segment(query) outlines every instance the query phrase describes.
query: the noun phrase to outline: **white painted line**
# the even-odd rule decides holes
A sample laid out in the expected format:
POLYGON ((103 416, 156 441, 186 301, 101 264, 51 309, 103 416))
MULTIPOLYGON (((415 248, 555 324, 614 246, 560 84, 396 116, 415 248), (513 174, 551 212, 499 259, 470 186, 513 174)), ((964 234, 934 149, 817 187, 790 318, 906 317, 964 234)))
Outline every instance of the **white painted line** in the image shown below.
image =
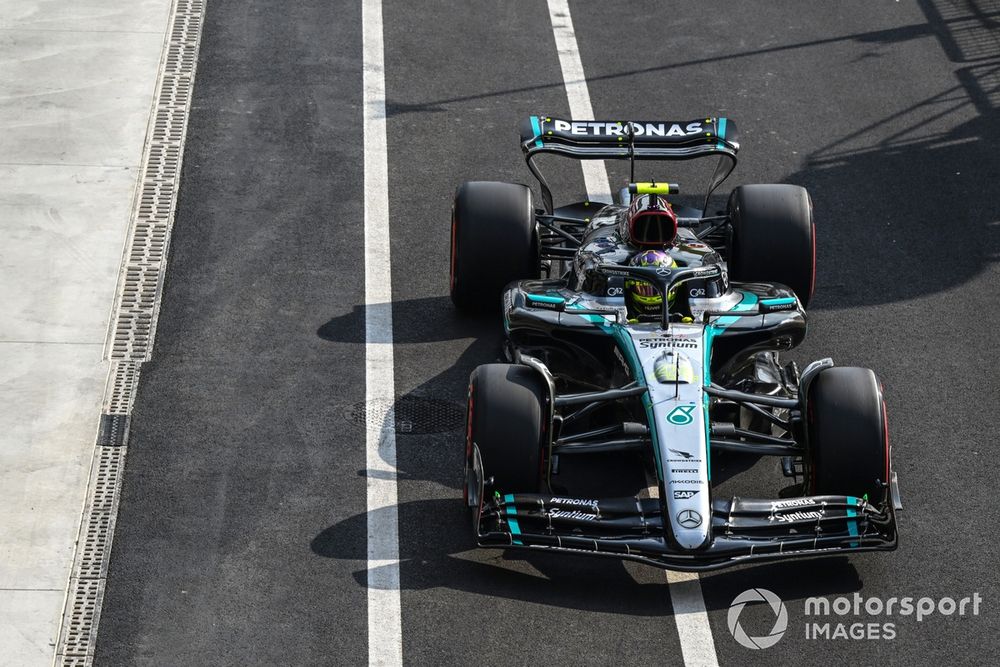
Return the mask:
POLYGON ((369 665, 402 665, 402 650, 399 565, 396 450, 393 406, 394 396, 394 365, 392 328, 390 240, 386 230, 388 215, 388 191, 383 29, 381 0, 364 0, 362 8, 363 38, 363 94, 364 186, 366 343, 365 354, 367 422, 366 437, 367 501, 367 557, 368 561, 367 604, 369 665), (372 415, 377 406, 390 406, 384 414, 372 415))
MULTIPOLYGON (((685 667, 718 667, 718 662, 699 580, 697 574, 669 571, 666 576, 685 667)), ((576 119, 593 120, 594 116, 567 0, 548 0, 548 6, 572 118, 576 119)), ((593 201, 611 201, 609 182, 603 160, 585 160, 581 162, 589 198, 593 201)), ((651 497, 658 490, 654 488, 650 490, 651 497)))
POLYGON ((679 635, 684 665, 688 667, 718 667, 718 660, 700 583, 697 573, 673 571, 667 571, 666 575, 671 596, 674 618, 679 635))
MULTIPOLYGON (((548 0, 548 8, 572 119, 593 120, 594 116, 588 89, 567 0, 548 0)), ((609 181, 603 160, 582 160, 581 164, 588 196, 591 201, 612 203, 609 181)))

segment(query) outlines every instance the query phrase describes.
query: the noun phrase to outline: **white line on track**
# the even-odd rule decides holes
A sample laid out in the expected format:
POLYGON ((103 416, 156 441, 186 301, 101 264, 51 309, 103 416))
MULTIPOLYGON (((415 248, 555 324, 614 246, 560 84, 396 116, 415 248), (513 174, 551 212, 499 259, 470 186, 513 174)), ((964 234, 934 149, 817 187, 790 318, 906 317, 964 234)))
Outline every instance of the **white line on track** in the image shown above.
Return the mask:
POLYGON ((402 665, 402 656, 398 530, 396 448, 394 424, 394 372, 390 246, 389 235, 385 232, 388 215, 388 191, 383 28, 381 0, 364 0, 362 8, 363 38, 363 97, 365 270, 366 404, 369 410, 366 433, 367 505, 367 605, 369 665, 402 665), (384 414, 372 415, 375 406, 390 406, 384 414))
MULTIPOLYGON (((575 119, 594 119, 590 97, 567 0, 548 0, 548 8, 571 115, 575 119)), ((591 201, 612 203, 609 181, 603 160, 582 160, 581 164, 588 196, 591 201)))
MULTIPOLYGON (((694 573, 668 571, 666 576, 685 667, 717 667, 718 663, 712 634, 698 576, 694 573)), ((548 7, 572 119, 593 120, 594 116, 588 89, 567 0, 548 0, 548 7)), ((610 186, 604 162, 596 160, 581 161, 588 197, 593 201, 611 201, 610 186)))

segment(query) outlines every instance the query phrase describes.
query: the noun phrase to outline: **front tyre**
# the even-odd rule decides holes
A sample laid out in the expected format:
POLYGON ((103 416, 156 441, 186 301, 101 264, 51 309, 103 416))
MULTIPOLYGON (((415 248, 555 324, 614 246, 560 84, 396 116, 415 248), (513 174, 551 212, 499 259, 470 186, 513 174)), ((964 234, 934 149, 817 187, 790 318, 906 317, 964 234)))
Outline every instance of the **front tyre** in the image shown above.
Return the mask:
POLYGON ((495 182, 464 182, 457 190, 453 206, 451 228, 450 296, 457 309, 467 312, 479 312, 497 309, 504 286, 515 280, 539 277, 539 259, 538 240, 530 189, 525 185, 495 182))
POLYGON ((873 503, 880 502, 889 481, 889 450, 885 407, 879 382, 873 371, 864 368, 834 367, 820 372, 809 385, 807 401, 807 422, 810 463, 809 483, 812 495, 844 495, 868 498, 873 503))
POLYGON ((739 186, 733 190, 728 203, 728 212, 731 222, 728 264, 730 277, 733 281, 780 283, 792 289, 804 307, 808 305, 815 289, 815 228, 810 197, 803 187, 786 184, 756 184, 739 186))
POLYGON ((547 430, 547 390, 538 372, 524 365, 504 364, 490 364, 477 367, 470 376, 467 424, 466 466, 472 466, 472 444, 479 448, 483 473, 486 479, 493 478, 492 489, 504 493, 537 493, 541 484, 544 436, 547 430))

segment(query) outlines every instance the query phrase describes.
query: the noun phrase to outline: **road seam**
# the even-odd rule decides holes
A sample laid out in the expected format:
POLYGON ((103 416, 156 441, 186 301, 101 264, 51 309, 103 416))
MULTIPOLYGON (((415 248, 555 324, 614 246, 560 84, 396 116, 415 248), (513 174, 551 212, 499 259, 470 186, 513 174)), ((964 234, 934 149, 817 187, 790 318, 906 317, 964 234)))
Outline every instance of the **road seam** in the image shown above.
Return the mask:
MULTIPOLYGON (((667 571, 666 577, 685 667, 718 667, 718 661, 698 574, 667 571)), ((572 119, 589 120, 595 119, 569 8, 568 0, 548 0, 548 8, 572 119)), ((611 202, 610 185, 603 160, 582 160, 581 164, 590 201, 611 202)))
POLYGON ((103 357, 111 362, 72 567, 68 583, 54 659, 55 665, 92 666, 105 590, 127 450, 129 422, 142 363, 150 359, 164 283, 170 235, 172 231, 206 0, 174 0, 170 11, 134 200, 103 357))
POLYGON ((362 7, 363 51, 364 228, 365 297, 366 457, 367 515, 367 612, 369 665, 402 665, 402 642, 398 534, 397 479, 394 404, 395 395, 391 271, 389 222, 384 60, 384 42, 381 0, 364 0, 362 7))

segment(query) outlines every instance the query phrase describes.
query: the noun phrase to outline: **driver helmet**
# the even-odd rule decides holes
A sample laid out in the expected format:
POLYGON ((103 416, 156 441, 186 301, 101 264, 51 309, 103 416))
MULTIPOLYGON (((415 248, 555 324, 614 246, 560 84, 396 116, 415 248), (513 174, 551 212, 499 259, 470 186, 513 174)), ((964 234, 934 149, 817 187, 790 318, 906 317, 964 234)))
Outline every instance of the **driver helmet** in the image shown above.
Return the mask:
MULTIPOLYGON (((626 302, 629 312, 641 317, 657 317, 661 315, 662 309, 662 296, 653 285, 646 281, 633 279, 627 279, 625 283, 626 302)), ((629 262, 629 266, 650 267, 661 267, 676 268, 677 264, 668 252, 661 250, 647 250, 634 255, 629 262)), ((674 297, 672 293, 668 297, 668 303, 672 303, 674 297)))

